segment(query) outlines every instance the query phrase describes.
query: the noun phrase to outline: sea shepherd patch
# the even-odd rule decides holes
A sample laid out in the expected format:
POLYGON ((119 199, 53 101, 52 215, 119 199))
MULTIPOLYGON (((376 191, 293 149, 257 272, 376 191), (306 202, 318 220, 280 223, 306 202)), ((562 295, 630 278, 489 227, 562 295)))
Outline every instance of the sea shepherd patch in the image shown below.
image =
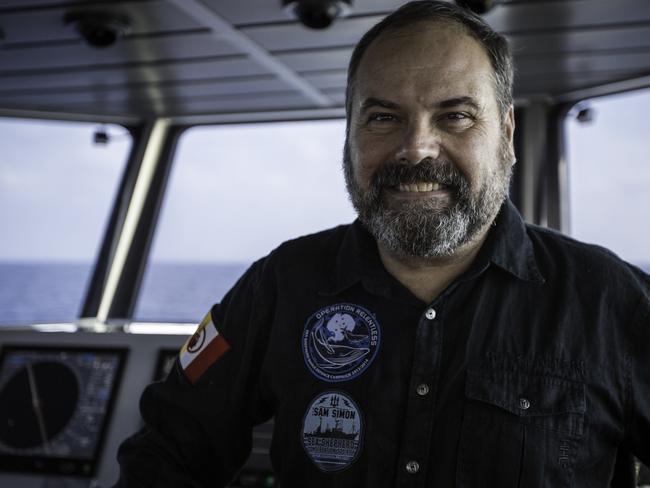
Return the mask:
POLYGON ((378 351, 380 342, 380 329, 375 317, 365 308, 352 304, 343 303, 329 306, 321 309, 311 316, 306 322, 302 339, 302 348, 306 364, 311 372, 320 379, 330 382, 338 382, 351 380, 360 375, 370 364, 378 351))
POLYGON ((192 384, 196 383, 206 370, 231 347, 224 338, 219 333, 212 321, 210 311, 202 321, 194 334, 189 338, 180 351, 180 363, 188 379, 192 384))
POLYGON ((305 415, 303 423, 302 444, 308 456, 321 471, 332 472, 343 470, 352 464, 357 458, 361 450, 363 423, 360 410, 352 399, 346 394, 336 391, 330 391, 320 395, 312 401, 305 415))

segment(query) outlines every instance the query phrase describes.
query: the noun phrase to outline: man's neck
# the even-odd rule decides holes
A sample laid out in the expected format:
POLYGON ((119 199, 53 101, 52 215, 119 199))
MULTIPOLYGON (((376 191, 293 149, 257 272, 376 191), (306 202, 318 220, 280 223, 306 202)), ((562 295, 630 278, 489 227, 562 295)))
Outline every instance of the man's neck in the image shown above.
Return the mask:
POLYGON ((487 228, 478 237, 455 251, 452 255, 438 258, 429 258, 405 257, 397 256, 385 248, 382 244, 378 242, 379 255, 387 271, 414 294, 418 298, 426 303, 430 303, 458 277, 468 269, 476 257, 487 235, 487 228))

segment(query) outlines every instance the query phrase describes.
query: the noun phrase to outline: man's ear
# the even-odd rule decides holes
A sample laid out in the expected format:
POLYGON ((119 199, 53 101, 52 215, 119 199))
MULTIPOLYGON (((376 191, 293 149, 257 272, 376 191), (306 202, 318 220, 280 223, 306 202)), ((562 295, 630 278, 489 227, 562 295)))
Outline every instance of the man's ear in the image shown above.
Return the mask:
POLYGON ((514 135, 515 125, 514 108, 512 104, 511 104, 508 109, 504 117, 504 130, 506 134, 508 142, 513 145, 513 139, 514 135))
POLYGON ((514 137, 515 125, 514 106, 511 104, 503 118, 503 129, 504 133, 509 149, 511 155, 512 165, 515 165, 516 159, 514 152, 514 137))

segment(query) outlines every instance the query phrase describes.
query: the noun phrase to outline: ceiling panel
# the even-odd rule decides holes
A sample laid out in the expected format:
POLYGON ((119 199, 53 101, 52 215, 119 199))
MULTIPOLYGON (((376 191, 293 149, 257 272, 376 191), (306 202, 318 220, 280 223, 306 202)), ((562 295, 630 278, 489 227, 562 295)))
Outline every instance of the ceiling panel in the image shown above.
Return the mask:
POLYGON ((84 67, 98 68, 107 65, 126 65, 136 63, 150 63, 164 60, 168 62, 188 60, 211 56, 229 56, 241 54, 228 43, 215 39, 211 32, 202 32, 151 38, 129 38, 110 49, 99 49, 90 47, 80 41, 76 41, 71 45, 58 45, 27 48, 0 49, 0 67, 11 67, 11 71, 0 68, 0 73, 8 73, 23 72, 28 75, 30 70, 42 71, 50 68, 61 69, 84 67))
POLYGON ((134 98, 143 99, 148 98, 197 97, 214 96, 228 97, 255 96, 260 93, 278 93, 286 91, 286 85, 273 77, 271 80, 266 79, 249 81, 245 80, 234 82, 222 82, 211 80, 195 83, 153 84, 143 83, 139 85, 97 86, 93 89, 49 90, 9 92, 0 92, 0 104, 9 103, 21 104, 27 101, 34 103, 58 103, 64 95, 66 104, 91 103, 95 101, 110 102, 121 102, 134 98))
POLYGON ((606 70, 624 70, 640 72, 650 71, 650 48, 641 52, 622 52, 614 54, 587 53, 573 54, 562 57, 555 55, 542 55, 531 58, 519 59, 517 65, 519 71, 524 72, 528 75, 532 75, 548 73, 588 73, 606 70))
POLYGON ((15 90, 27 88, 81 87, 86 86, 91 90, 93 86, 120 83, 124 84, 137 83, 147 83, 156 84, 173 80, 199 80, 207 78, 237 78, 245 76, 268 75, 268 70, 246 58, 242 57, 238 59, 214 59, 210 58, 199 60, 191 59, 187 61, 160 62, 145 64, 88 68, 80 67, 77 71, 68 69, 60 72, 48 72, 40 74, 26 75, 6 75, 0 72, 0 92, 6 90, 15 90))
POLYGON ((276 94, 272 96, 261 99, 245 98, 230 101, 203 99, 179 100, 170 108, 176 113, 217 114, 238 113, 245 112, 258 113, 264 111, 272 111, 292 109, 307 109, 313 107, 313 102, 300 94, 294 93, 290 93, 282 96, 276 94))
MULTIPOLYGON (((292 92, 283 92, 237 98, 201 97, 160 99, 149 100, 136 97, 119 102, 97 101, 92 103, 64 104, 75 112, 87 114, 96 112, 97 108, 108 115, 125 115, 131 113, 134 108, 145 117, 158 115, 162 112, 173 114, 195 113, 199 114, 218 113, 227 113, 243 111, 252 111, 309 108, 314 105, 309 100, 298 93, 292 92)), ((61 104, 51 103, 41 103, 36 105, 36 110, 45 111, 61 111, 61 104)))
MULTIPOLYGON (((347 65, 352 49, 362 34, 384 15, 402 3, 398 0, 355 0, 352 15, 323 30, 308 30, 280 8, 281 0, 58 0, 0 0, 0 26, 5 38, 0 44, 0 110, 43 110, 85 114, 149 117, 154 114, 173 116, 214 113, 249 113, 295 109, 317 109, 309 87, 324 94, 339 108, 344 101, 347 65), (96 49, 87 46, 70 26, 63 25, 65 12, 84 9, 108 11, 129 15, 132 31, 110 48, 96 49), (201 1, 211 9, 200 16, 192 16, 188 5, 201 1), (226 34, 212 30, 224 20, 232 23, 233 31, 226 34)), ((582 88, 650 75, 650 0, 510 0, 490 11, 485 20, 511 40, 517 64, 516 95, 519 99, 534 96, 550 97, 582 88)))
MULTIPOLYGON (((558 95, 574 91, 578 91, 599 86, 605 83, 613 83, 617 80, 612 80, 610 76, 601 76, 595 75, 590 77, 586 77, 584 82, 578 83, 572 82, 569 84, 557 79, 548 79, 532 80, 528 83, 522 86, 520 93, 520 97, 547 97, 549 93, 558 95)), ((627 79, 625 74, 620 81, 627 79)))
MULTIPOLYGON (((27 8, 42 7, 53 6, 57 6, 63 4, 68 4, 73 3, 71 0, 67 2, 63 0, 2 0, 0 3, 0 14, 3 14, 10 10, 19 9, 24 10, 27 8)), ((73 2, 78 4, 79 2, 73 2)))
POLYGON ((0 23, 5 35, 5 43, 10 45, 15 44, 79 39, 73 27, 64 23, 64 15, 69 12, 87 10, 113 12, 126 15, 131 19, 131 27, 128 35, 139 36, 170 31, 179 31, 196 29, 202 26, 176 7, 164 0, 133 1, 95 2, 90 1, 69 3, 56 2, 52 7, 39 9, 26 8, 4 14, 0 8, 0 23))
POLYGON ((513 52, 524 57, 537 54, 548 54, 561 55, 569 53, 574 53, 596 51, 608 51, 650 47, 650 22, 648 25, 627 27, 601 28, 579 31, 573 31, 551 32, 544 34, 514 35, 509 38, 513 52))
POLYGON ((331 49, 319 51, 317 55, 312 52, 281 53, 276 56, 278 60, 297 72, 305 72, 318 70, 347 69, 347 65, 353 48, 342 48, 340 49, 331 49))
POLYGON ((365 31, 369 29, 383 17, 380 16, 371 16, 367 18, 354 18, 342 19, 326 30, 311 30, 298 23, 285 24, 268 26, 258 26, 251 28, 245 28, 241 31, 270 51, 294 50, 346 46, 353 46, 365 31))
MULTIPOLYGON (((285 22, 293 20, 292 16, 281 8, 281 0, 264 0, 259 2, 255 2, 240 0, 205 0, 205 3, 230 22, 239 25, 271 23, 285 22), (251 3, 255 3, 255 7, 251 8, 251 3)), ((351 16, 361 16, 377 14, 384 14, 393 10, 404 2, 397 0, 354 0, 351 16)))
POLYGON ((615 81, 623 79, 628 79, 638 77, 642 74, 637 70, 622 70, 617 69, 613 70, 603 70, 577 73, 573 72, 550 72, 531 73, 517 72, 515 75, 515 81, 520 88, 529 85, 536 85, 554 82, 569 86, 574 85, 581 86, 587 83, 592 83, 596 81, 605 83, 609 80, 615 81))
MULTIPOLYGON (((179 101, 173 108, 178 113, 195 113, 205 114, 216 113, 221 114, 228 113, 251 112, 251 113, 260 112, 259 107, 262 106, 266 110, 305 109, 313 108, 313 102, 298 94, 282 96, 274 95, 260 99, 253 99, 248 97, 231 101, 219 100, 213 101, 209 99, 195 99, 179 101)), ((332 96, 339 105, 343 105, 343 97, 339 96, 332 96)))
POLYGON ((347 70, 334 71, 328 71, 319 73, 305 74, 304 77, 306 79, 316 87, 325 89, 332 88, 345 88, 347 81, 347 70))
POLYGON ((637 24, 641 22, 650 22, 650 2, 643 0, 556 0, 539 2, 535 0, 513 4, 497 6, 485 16, 486 21, 496 30, 503 33, 510 33, 540 30, 579 30, 584 27, 624 24, 637 24))
MULTIPOLYGON (((198 80, 176 80, 154 83, 149 82, 129 83, 105 83, 91 86, 83 85, 55 88, 51 87, 31 88, 22 88, 6 90, 0 90, 0 104, 4 101, 12 100, 19 103, 42 100, 59 99, 63 96, 66 101, 73 102, 80 100, 89 100, 93 97, 105 97, 109 100, 116 99, 124 99, 127 93, 138 95, 138 93, 155 91, 166 96, 173 95, 179 96, 233 94, 237 94, 281 91, 286 90, 286 84, 271 75, 257 75, 235 79, 210 78, 198 80)), ((346 85, 346 72, 329 73, 315 74, 304 76, 310 83, 320 89, 333 89, 344 90, 346 85)))

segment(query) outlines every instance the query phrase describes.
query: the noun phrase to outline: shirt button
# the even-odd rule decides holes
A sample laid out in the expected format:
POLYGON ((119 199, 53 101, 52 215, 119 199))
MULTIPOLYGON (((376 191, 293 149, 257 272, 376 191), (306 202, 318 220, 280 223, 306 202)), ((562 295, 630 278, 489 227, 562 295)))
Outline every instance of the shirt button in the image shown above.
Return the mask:
POLYGON ((428 394, 430 390, 427 384, 421 383, 423 384, 419 384, 416 389, 418 395, 423 396, 427 395, 428 394))
POLYGON ((529 409, 531 405, 529 400, 525 398, 520 398, 519 401, 519 405, 520 409, 525 410, 529 409))
POLYGON ((410 474, 416 474, 419 470, 419 466, 418 462, 414 461, 409 461, 406 465, 406 471, 410 474))
POLYGON ((436 311, 432 308, 428 308, 425 313, 425 317, 429 320, 431 320, 435 319, 436 315, 436 311))

